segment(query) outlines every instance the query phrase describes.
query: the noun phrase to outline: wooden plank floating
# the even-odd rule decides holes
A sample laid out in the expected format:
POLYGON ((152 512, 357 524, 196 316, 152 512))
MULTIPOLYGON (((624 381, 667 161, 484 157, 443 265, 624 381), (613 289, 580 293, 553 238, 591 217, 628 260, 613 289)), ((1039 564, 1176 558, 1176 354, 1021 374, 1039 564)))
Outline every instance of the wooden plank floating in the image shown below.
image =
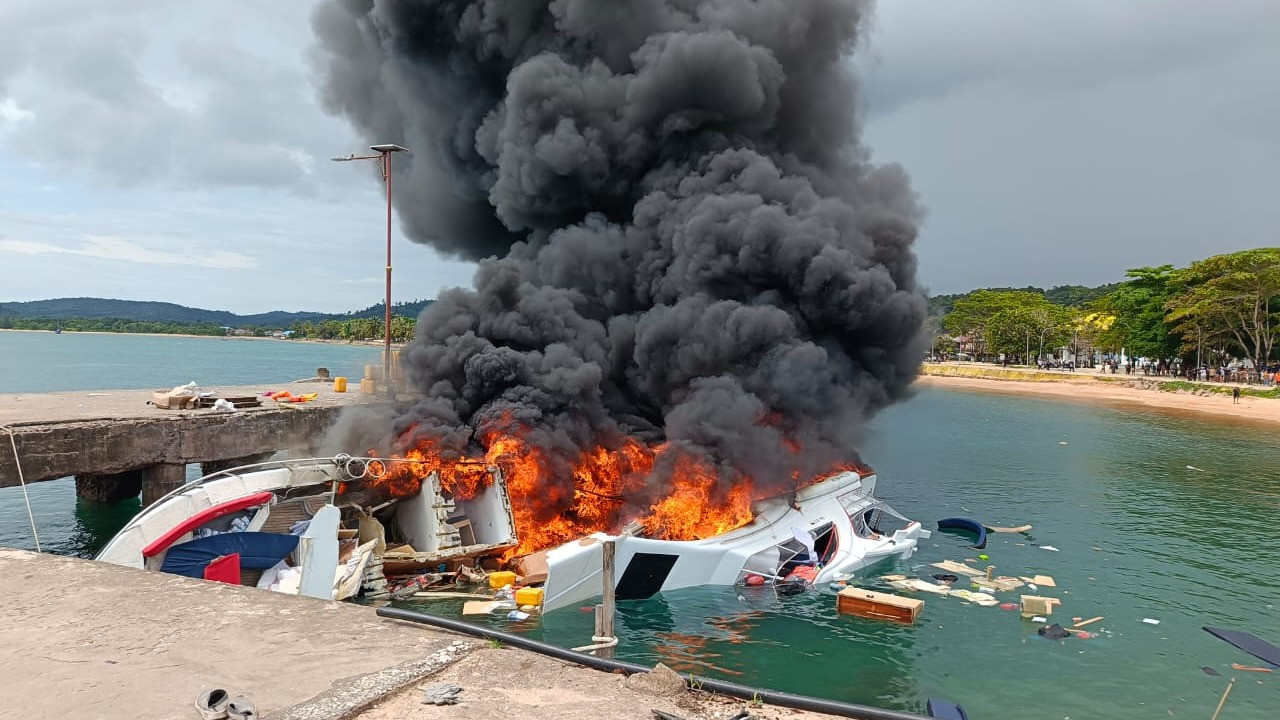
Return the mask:
POLYGON ((1022 595, 1020 599, 1021 603, 1021 613, 1023 617, 1042 616, 1047 616, 1051 614, 1055 606, 1061 604, 1061 600, 1057 598, 1026 595, 1022 595))
POLYGON ((931 564, 934 566, 954 574, 960 574, 972 577, 985 576, 985 571, 979 570, 964 564, 955 562, 950 560, 931 564))
POLYGON ((836 609, 838 613, 852 615, 860 617, 910 623, 916 620, 924 604, 923 600, 851 587, 840 591, 837 595, 836 609))

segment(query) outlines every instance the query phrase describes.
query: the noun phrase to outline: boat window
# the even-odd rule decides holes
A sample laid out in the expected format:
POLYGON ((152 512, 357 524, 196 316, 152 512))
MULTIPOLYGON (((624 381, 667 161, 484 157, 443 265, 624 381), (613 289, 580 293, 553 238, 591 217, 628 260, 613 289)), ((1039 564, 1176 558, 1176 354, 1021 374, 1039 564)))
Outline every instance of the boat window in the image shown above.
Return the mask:
POLYGON ((859 511, 851 516, 852 525, 856 536, 863 538, 875 538, 877 534, 873 528, 876 517, 877 508, 871 506, 871 508, 859 511))
POLYGON ((861 537, 889 536, 904 528, 910 523, 908 519, 883 502, 878 501, 851 517, 856 533, 861 537))
POLYGON ((824 563, 828 562, 836 550, 838 543, 838 539, 833 523, 828 523, 813 530, 815 550, 819 563, 824 563))

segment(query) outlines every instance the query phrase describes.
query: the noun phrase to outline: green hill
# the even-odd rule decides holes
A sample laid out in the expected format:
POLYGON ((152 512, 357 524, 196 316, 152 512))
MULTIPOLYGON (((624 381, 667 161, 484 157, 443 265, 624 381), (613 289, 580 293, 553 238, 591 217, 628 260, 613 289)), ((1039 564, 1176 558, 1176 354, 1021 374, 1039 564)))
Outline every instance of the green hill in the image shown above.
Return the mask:
MULTIPOLYGON (((225 311, 193 308, 171 303, 94 298, 58 298, 46 300, 0 303, 0 321, 31 320, 118 320, 130 322, 154 323, 282 330, 300 322, 318 322, 366 317, 384 317, 385 305, 380 302, 362 310, 345 313, 296 312, 276 311, 246 315, 240 315, 225 311)), ((415 318, 431 300, 417 300, 411 302, 393 303, 393 314, 415 318)))

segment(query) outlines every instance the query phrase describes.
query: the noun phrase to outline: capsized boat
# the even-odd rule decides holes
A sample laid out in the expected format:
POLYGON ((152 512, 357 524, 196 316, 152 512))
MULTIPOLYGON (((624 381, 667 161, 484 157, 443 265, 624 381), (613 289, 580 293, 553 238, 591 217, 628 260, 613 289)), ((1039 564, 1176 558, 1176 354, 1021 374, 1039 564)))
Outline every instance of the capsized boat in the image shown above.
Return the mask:
POLYGON ((655 593, 700 585, 772 586, 781 591, 841 579, 863 568, 893 558, 907 559, 914 553, 919 540, 930 537, 930 531, 902 515, 874 496, 876 477, 871 471, 843 471, 788 494, 757 501, 753 506, 754 520, 740 528, 702 540, 676 541, 655 539, 626 534, 596 533, 549 550, 535 559, 525 558, 526 575, 540 574, 545 561, 543 612, 580 603, 603 592, 603 541, 615 542, 615 595, 618 600, 647 598, 655 593), (896 520, 900 526, 892 530, 885 528, 896 520))
POLYGON ((429 474, 418 490, 405 498, 382 501, 381 493, 365 494, 380 501, 369 508, 361 503, 360 483, 381 479, 391 464, 413 460, 339 457, 275 461, 230 469, 202 477, 172 491, 137 514, 95 557, 99 561, 316 597, 344 599, 360 593, 386 596, 386 576, 476 565, 517 545, 515 525, 501 471, 487 468, 495 481, 469 500, 453 498, 442 488, 438 473, 429 474), (339 487, 352 489, 338 495, 339 487))

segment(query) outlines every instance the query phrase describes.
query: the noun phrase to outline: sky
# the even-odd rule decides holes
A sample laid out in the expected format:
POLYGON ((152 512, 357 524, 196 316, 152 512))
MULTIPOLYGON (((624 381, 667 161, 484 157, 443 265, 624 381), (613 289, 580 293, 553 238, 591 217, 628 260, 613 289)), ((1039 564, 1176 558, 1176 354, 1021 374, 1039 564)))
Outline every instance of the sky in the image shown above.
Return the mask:
MULTIPOLYGON (((1167 263, 1182 265, 1214 254, 1274 244, 1280 221, 1280 4, 1270 0, 1226 0, 1211 5, 1190 0, 882 0, 855 59, 861 77, 863 133, 876 161, 903 164, 927 212, 917 244, 920 283, 933 293, 965 292, 976 287, 1107 283, 1122 280, 1126 268, 1167 263)), ((317 0, 267 3, 247 0, 5 0, 0 5, 0 302, 84 296, 163 301, 243 313, 283 310, 348 311, 380 302, 384 293, 385 197, 374 163, 330 163, 329 159, 396 138, 360 138, 343 119, 326 115, 317 97, 310 16, 317 0)), ((472 266, 405 239, 396 229, 393 245, 394 300, 433 298, 442 287, 469 284, 472 266)))

